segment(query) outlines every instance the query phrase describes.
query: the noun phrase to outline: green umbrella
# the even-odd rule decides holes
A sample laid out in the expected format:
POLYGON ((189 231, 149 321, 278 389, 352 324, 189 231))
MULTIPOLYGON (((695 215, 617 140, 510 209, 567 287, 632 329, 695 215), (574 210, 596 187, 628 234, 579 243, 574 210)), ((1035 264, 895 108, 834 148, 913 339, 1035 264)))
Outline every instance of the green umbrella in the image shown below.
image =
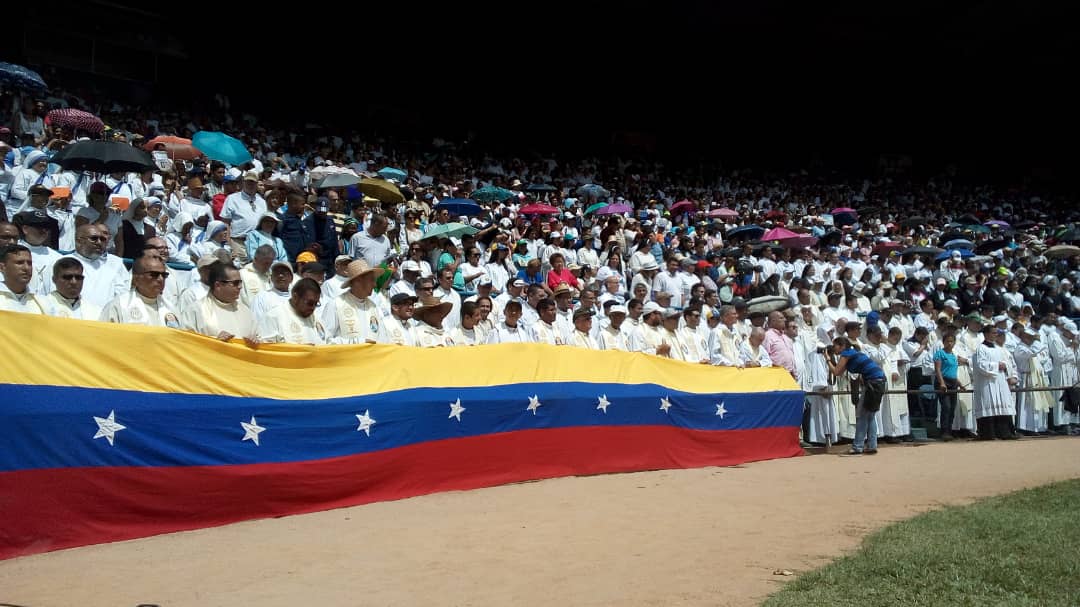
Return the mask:
POLYGON ((966 231, 970 231, 976 233, 990 233, 990 228, 982 225, 968 225, 963 228, 966 231))
POLYGON ((487 203, 502 202, 510 198, 514 197, 514 193, 509 190, 500 187, 492 186, 487 186, 477 190, 472 193, 471 198, 479 202, 487 203))
POLYGON ((457 222, 450 222, 446 224, 439 224, 429 225, 427 230, 422 237, 422 239, 433 238, 443 238, 460 237, 466 234, 476 234, 479 230, 471 226, 457 222))
POLYGON ((598 202, 589 206, 585 211, 586 215, 590 214, 599 209, 603 208, 608 205, 606 202, 598 202))

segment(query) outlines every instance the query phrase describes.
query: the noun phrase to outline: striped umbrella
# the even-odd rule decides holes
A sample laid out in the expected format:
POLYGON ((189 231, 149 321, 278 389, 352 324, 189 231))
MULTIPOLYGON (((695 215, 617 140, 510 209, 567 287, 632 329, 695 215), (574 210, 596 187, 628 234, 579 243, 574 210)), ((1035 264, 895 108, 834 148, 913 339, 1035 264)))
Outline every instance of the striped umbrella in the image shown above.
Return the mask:
POLYGON ((102 120, 96 116, 88 112, 72 108, 62 108, 49 111, 44 120, 45 124, 65 128, 70 128, 85 131, 94 134, 100 134, 104 129, 104 124, 102 120))

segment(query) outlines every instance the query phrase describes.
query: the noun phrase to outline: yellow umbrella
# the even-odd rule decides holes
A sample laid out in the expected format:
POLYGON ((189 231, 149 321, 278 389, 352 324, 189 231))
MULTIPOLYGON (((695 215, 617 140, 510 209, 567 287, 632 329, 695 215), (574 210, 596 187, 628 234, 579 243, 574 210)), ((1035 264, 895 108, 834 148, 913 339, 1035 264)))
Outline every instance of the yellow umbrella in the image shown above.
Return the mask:
POLYGON ((398 204, 403 203, 405 199, 399 188, 394 184, 388 181, 381 179, 364 178, 358 186, 362 193, 377 199, 383 203, 398 204))

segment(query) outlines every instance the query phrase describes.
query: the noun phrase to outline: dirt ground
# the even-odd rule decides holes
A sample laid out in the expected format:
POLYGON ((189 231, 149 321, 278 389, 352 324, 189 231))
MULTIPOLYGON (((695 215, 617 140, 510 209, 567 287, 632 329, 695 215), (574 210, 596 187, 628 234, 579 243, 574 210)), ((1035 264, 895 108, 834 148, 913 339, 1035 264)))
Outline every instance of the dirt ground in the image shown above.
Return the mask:
POLYGON ((308 605, 449 605, 752 606, 791 577, 774 576, 775 569, 806 571, 856 547, 864 534, 883 525, 944 504, 964 503, 979 497, 1080 476, 1080 440, 1063 438, 999 442, 887 447, 875 456, 846 457, 819 455, 740 466, 557 479, 467 492, 456 492, 75 549, 0 562, 0 602, 32 607, 80 607, 257 605, 261 607, 308 605))

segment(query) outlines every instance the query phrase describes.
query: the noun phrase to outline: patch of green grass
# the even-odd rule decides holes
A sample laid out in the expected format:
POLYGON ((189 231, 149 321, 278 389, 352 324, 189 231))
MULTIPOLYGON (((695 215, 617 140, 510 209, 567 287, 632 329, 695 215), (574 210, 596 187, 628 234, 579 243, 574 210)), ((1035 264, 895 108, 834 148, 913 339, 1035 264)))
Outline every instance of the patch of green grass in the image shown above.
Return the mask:
MULTIPOLYGON (((1080 480, 1073 480, 988 499, 966 506, 944 508, 889 526, 865 538, 859 550, 820 569, 802 575, 762 603, 764 607, 840 607, 1039 606, 1080 606, 1080 480)), ((853 522, 859 521, 857 508, 850 513, 853 522)))

